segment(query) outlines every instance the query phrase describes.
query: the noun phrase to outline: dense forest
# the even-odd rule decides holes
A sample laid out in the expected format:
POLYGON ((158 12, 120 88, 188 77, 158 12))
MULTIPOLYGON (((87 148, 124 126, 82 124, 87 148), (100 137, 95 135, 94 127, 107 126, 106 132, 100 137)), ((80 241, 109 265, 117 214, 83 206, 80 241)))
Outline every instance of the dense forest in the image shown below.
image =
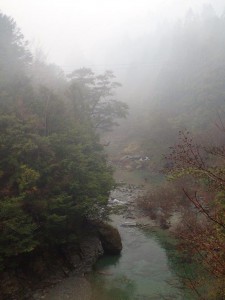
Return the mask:
POLYGON ((11 266, 15 267, 19 257, 43 248, 54 247, 71 243, 76 243, 82 233, 81 227, 85 220, 100 220, 106 217, 107 213, 106 207, 110 190, 114 184, 111 167, 107 163, 103 147, 99 141, 99 132, 110 129, 116 123, 116 119, 126 116, 127 105, 115 99, 114 92, 119 85, 114 79, 113 73, 109 71, 97 76, 89 69, 83 69, 75 71, 66 77, 60 68, 54 65, 49 65, 38 57, 34 57, 28 49, 28 45, 13 19, 0 13, 0 193, 1 197, 0 208, 0 272, 11 266))

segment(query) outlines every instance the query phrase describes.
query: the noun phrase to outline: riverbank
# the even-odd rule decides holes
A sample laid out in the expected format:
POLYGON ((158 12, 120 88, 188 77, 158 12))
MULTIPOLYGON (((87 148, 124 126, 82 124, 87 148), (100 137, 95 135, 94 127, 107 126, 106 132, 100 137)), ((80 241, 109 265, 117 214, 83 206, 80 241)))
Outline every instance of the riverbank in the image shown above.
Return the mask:
MULTIPOLYGON (((93 288, 90 282, 90 273, 97 260, 103 255, 103 251, 99 251, 98 247, 96 252, 95 242, 89 244, 90 250, 86 252, 86 256, 83 257, 84 261, 89 261, 88 265, 82 266, 75 265, 76 268, 71 272, 67 272, 66 277, 60 277, 56 282, 52 281, 50 286, 42 287, 37 289, 30 299, 38 300, 42 299, 49 300, 59 299, 80 300, 90 300, 93 296, 93 288)), ((147 225, 147 219, 141 218, 136 206, 136 199, 144 194, 145 190, 143 186, 137 186, 130 184, 119 184, 117 188, 111 192, 109 200, 109 209, 111 210, 111 214, 117 214, 124 218, 124 224, 121 226, 127 227, 135 225, 147 225), (131 223, 133 219, 133 223, 131 223)), ((106 276, 108 275, 104 272, 100 270, 97 272, 102 276, 106 276)), ((110 257, 117 259, 120 255, 114 255, 110 257)), ((76 255, 74 255, 73 260, 77 259, 76 255)), ((85 253, 84 248, 81 252, 85 253)))
POLYGON ((193 299, 184 294, 182 284, 173 269, 178 267, 174 261, 174 248, 171 244, 170 238, 167 230, 160 230, 158 225, 153 220, 149 219, 137 205, 137 199, 145 193, 145 187, 141 185, 137 186, 132 184, 119 184, 117 188, 111 192, 109 203, 111 210, 111 219, 110 224, 118 228, 123 242, 123 249, 120 255, 105 255, 100 257, 94 266, 94 270, 88 274, 80 276, 72 274, 67 278, 62 279, 60 282, 35 294, 33 299, 40 300, 40 299, 51 300, 57 299, 82 300, 114 300, 120 299, 124 300, 143 299, 160 299, 167 297, 166 299, 193 299))
MULTIPOLYGON (((103 242, 99 231, 97 236, 93 232, 93 224, 89 224, 82 242, 80 241, 78 248, 71 247, 65 248, 61 252, 42 255, 38 260, 30 258, 28 265, 32 265, 33 271, 25 276, 19 271, 7 287, 14 288, 13 293, 14 297, 6 297, 1 299, 57 300, 61 299, 78 300, 115 300, 120 299, 124 300, 143 299, 173 299, 180 300, 193 299, 188 296, 178 275, 181 268, 169 229, 162 228, 157 220, 150 218, 137 202, 144 196, 148 187, 141 179, 136 186, 132 181, 127 183, 120 181, 110 195, 109 200, 110 217, 109 224, 117 228, 122 239, 123 249, 120 255, 104 255, 103 242)), ((103 227, 103 235, 108 226, 103 227)), ((109 235, 108 242, 113 240, 109 235)))
MULTIPOLYGON (((72 295, 81 295, 79 299, 87 299, 84 295, 88 289, 89 285, 84 276, 92 271, 92 267, 103 254, 119 254, 122 248, 121 239, 117 229, 108 224, 101 221, 95 222, 86 220, 83 224, 81 234, 78 240, 70 243, 62 244, 52 248, 42 248, 17 258, 16 267, 10 266, 0 274, 0 299, 14 300, 29 299, 45 299, 45 295, 51 291, 52 287, 55 287, 57 291, 56 293, 60 295, 60 291, 65 294, 65 298, 59 297, 59 299, 67 299, 70 292, 64 279, 73 278, 76 282, 72 295), (61 282, 66 284, 65 289, 60 289, 61 282)), ((55 299, 55 295, 54 297, 49 299, 55 299)))
POLYGON ((143 185, 139 186, 129 184, 119 186, 116 190, 112 191, 109 203, 112 207, 111 224, 117 227, 121 235, 123 243, 123 249, 120 256, 116 257, 104 256, 96 263, 94 271, 88 277, 92 287, 92 296, 91 300, 111 300, 120 299, 124 300, 149 299, 153 299, 158 300, 162 299, 185 300, 194 299, 185 289, 176 272, 179 266, 179 260, 175 261, 175 244, 169 231, 160 229, 160 226, 153 220, 146 216, 137 204, 137 199, 145 194, 145 188, 143 185))

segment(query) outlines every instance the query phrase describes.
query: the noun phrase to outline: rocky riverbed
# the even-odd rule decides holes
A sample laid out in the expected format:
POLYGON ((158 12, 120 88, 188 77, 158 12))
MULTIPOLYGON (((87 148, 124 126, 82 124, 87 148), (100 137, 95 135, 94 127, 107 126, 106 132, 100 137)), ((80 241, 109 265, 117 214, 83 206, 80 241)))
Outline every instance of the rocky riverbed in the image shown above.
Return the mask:
POLYGON ((156 223, 148 217, 145 213, 137 204, 137 200, 145 194, 146 190, 143 185, 124 184, 119 186, 111 192, 109 200, 109 205, 111 208, 112 214, 121 214, 124 221, 121 225, 124 226, 142 226, 155 227, 156 223))

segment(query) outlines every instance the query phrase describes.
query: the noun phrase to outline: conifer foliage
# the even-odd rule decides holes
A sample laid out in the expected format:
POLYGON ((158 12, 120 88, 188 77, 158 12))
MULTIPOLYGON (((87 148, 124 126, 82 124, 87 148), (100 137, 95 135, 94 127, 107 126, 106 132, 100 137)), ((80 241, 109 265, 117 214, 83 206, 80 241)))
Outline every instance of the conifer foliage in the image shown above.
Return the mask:
MULTIPOLYGON (((90 92, 85 85, 77 83, 71 87, 71 83, 62 77, 62 88, 60 92, 50 86, 41 84, 33 80, 32 67, 33 60, 22 35, 12 19, 0 13, 0 160, 0 268, 4 269, 7 260, 22 254, 27 253, 39 247, 59 245, 76 241, 80 222, 85 219, 98 219, 104 217, 109 193, 113 183, 111 168, 107 165, 105 155, 92 121, 89 117, 89 110, 78 96, 81 89, 85 95, 90 92)), ((49 67, 45 64, 45 69, 49 67)), ((58 75, 50 74, 54 77, 58 75)))

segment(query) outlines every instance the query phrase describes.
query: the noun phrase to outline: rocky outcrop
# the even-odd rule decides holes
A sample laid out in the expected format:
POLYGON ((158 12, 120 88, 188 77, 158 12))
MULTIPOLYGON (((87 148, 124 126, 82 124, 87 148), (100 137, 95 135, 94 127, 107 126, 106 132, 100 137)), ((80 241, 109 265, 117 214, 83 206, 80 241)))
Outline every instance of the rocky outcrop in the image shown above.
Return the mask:
POLYGON ((112 226, 106 223, 102 222, 97 222, 99 223, 95 224, 104 252, 104 253, 114 255, 119 255, 122 249, 122 244, 121 237, 118 230, 112 226))
MULTIPOLYGON (((35 299, 42 299, 42 297, 48 289, 56 284, 58 285, 64 278, 73 275, 79 277, 87 273, 91 272, 93 266, 101 255, 103 255, 104 251, 99 236, 91 234, 83 237, 78 244, 64 246, 52 249, 41 249, 38 251, 25 255, 22 257, 18 258, 17 267, 16 271, 12 268, 0 273, 0 299, 16 300, 35 299), (33 295, 33 291, 36 290, 34 297, 33 295)), ((81 297, 76 299, 86 299, 81 297)))
POLYGON ((7 270, 0 272, 0 299, 17 300, 24 299, 42 299, 42 297, 48 289, 62 281, 65 277, 74 276, 83 278, 84 275, 92 271, 92 268, 99 258, 101 256, 105 253, 110 254, 119 254, 122 249, 122 245, 120 236, 118 230, 108 224, 99 221, 95 223, 89 221, 85 221, 82 227, 82 236, 80 233, 76 242, 65 245, 60 245, 50 248, 41 247, 33 252, 19 256, 14 259, 16 266, 10 263, 8 265, 7 270), (36 297, 33 297, 33 291, 35 291, 36 297))
POLYGON ((98 258, 104 254, 104 251, 99 237, 97 236, 86 236, 80 241, 79 246, 78 248, 72 247, 67 247, 63 249, 63 253, 66 258, 69 262, 71 267, 73 270, 73 274, 77 274, 78 275, 87 273, 91 272, 93 265, 97 262, 98 258))

